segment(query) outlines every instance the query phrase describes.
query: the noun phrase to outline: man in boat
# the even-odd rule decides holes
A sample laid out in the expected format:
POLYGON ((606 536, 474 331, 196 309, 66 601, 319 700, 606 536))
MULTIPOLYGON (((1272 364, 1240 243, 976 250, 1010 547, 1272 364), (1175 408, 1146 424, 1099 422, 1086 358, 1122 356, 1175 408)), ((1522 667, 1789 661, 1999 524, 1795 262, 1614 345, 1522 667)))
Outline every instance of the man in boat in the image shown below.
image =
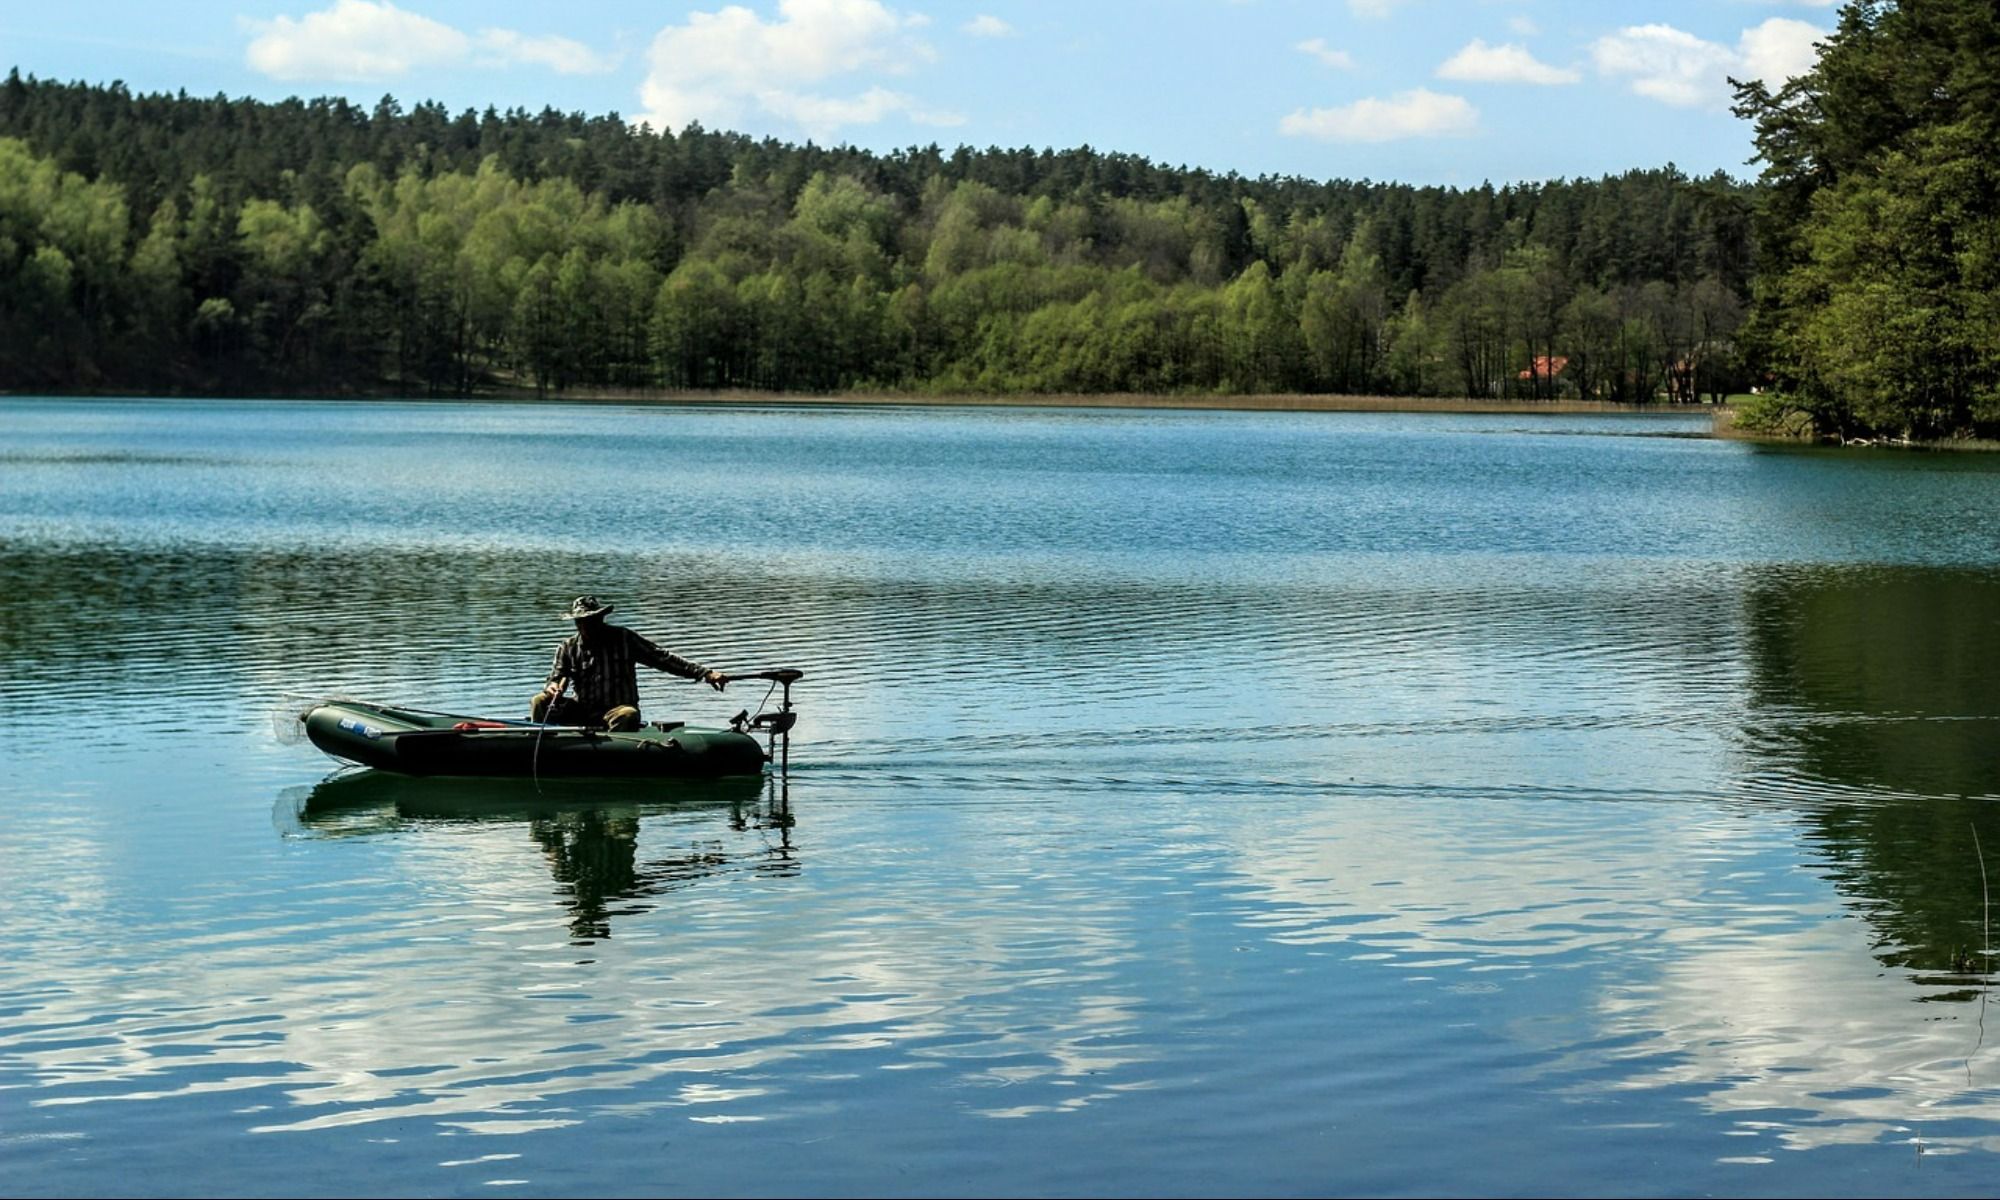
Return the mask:
POLYGON ((604 619, 614 608, 592 596, 577 597, 565 616, 575 622, 576 633, 559 644, 544 688, 531 701, 531 720, 600 727, 615 731, 633 731, 641 725, 635 665, 641 663, 672 675, 704 682, 721 692, 729 679, 722 672, 705 668, 656 645, 626 627, 609 625, 604 619))

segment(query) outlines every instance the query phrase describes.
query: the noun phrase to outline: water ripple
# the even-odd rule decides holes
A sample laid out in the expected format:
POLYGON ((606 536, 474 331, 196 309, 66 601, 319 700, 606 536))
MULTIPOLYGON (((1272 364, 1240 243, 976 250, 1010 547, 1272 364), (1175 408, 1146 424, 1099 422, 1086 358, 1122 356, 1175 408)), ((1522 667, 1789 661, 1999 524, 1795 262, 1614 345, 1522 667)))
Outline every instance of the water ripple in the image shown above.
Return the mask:
MULTIPOLYGON (((0 1181, 16 1192, 131 1191, 130 1179, 202 1179, 218 1191, 432 1192, 503 1183, 554 1193, 950 1190, 1093 1191, 1547 1191, 1549 1161, 1579 1190, 1884 1190, 1978 1190, 2000 1115, 1978 1026, 1990 980, 1974 834, 2000 847, 1992 468, 1768 452, 1632 422, 1137 414, 10 402, 0 438, 0 699, 12 715, 0 840, 12 901, 0 914, 0 1181), (704 663, 806 668, 792 776, 705 788, 407 782, 348 772, 272 735, 303 702, 338 693, 483 714, 521 711, 580 592, 612 597, 620 619, 704 663)), ((647 713, 715 723, 762 695, 646 677, 647 713)))

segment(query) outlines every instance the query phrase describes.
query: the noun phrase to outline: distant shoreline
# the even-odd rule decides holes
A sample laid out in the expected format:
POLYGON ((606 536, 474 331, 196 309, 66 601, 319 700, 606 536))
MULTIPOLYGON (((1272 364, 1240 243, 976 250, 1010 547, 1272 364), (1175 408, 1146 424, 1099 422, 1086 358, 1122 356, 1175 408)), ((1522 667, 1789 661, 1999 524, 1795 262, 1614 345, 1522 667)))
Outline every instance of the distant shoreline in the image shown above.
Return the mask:
POLYGON ((698 391, 692 390, 579 388, 539 395, 532 389, 503 388, 464 396, 425 396, 393 392, 202 396, 120 391, 72 392, 48 391, 0 392, 0 398, 40 397, 86 399, 278 400, 455 403, 553 403, 682 405, 1059 408, 1299 412, 1511 414, 1714 414, 1724 409, 1714 404, 1630 403, 1568 399, 1537 400, 1293 393, 1261 394, 1124 393, 974 393, 698 391))
POLYGON ((1564 399, 1549 401, 1337 394, 967 393, 846 392, 836 393, 580 388, 538 396, 533 389, 499 388, 467 396, 428 396, 391 392, 191 396, 135 391, 0 391, 0 401, 18 398, 231 401, 541 405, 545 404, 751 407, 1070 408, 1075 409, 1386 414, 1399 413, 1544 416, 1577 415, 1708 416, 1714 438, 1777 445, 1941 451, 2000 452, 2000 441, 1967 438, 1906 441, 1884 438, 1848 440, 1740 429, 1733 403, 1629 403, 1564 399))
MULTIPOLYGON (((690 391, 654 392, 575 388, 555 399, 590 402, 915 407, 1028 407, 1306 412, 1417 412, 1511 414, 1653 413, 1711 411, 1713 407, 1572 400, 1531 401, 1525 400, 1288 393, 1269 394, 1105 393, 906 393, 896 392, 784 393, 745 391, 699 392, 690 391)), ((533 392, 495 397, 534 399, 533 392)))
POLYGON ((1873 449, 1911 451, 1967 451, 1985 453, 2000 451, 2000 440, 1976 438, 1910 439, 1883 437, 1861 437, 1845 439, 1835 435, 1819 435, 1806 430, 1793 433, 1744 429, 1738 425, 1739 414, 1733 404, 1709 407, 1712 417, 1711 436, 1720 439, 1777 445, 1816 446, 1834 449, 1873 449))

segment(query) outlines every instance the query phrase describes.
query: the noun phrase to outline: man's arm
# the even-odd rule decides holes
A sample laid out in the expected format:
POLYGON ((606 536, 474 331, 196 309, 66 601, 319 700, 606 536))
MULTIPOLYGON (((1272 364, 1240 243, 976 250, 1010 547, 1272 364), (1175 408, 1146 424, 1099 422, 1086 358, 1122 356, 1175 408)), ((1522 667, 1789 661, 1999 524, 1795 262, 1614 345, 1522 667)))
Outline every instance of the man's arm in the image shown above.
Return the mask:
POLYGON ((558 645, 551 668, 545 680, 545 690, 554 695, 561 685, 565 683, 571 678, 572 672, 568 659, 570 643, 566 640, 558 645))
POLYGON ((721 691, 728 679, 720 672, 709 669, 662 648, 628 629, 633 660, 678 677, 705 682, 721 691))

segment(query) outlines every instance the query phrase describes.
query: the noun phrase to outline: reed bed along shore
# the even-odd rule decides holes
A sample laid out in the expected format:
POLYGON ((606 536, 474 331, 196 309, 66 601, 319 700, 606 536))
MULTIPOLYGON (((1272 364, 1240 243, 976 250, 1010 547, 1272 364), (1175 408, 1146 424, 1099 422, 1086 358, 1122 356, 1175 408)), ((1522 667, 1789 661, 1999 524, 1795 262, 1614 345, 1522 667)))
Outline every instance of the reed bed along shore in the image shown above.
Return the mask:
MULTIPOLYGON (((782 392, 741 389, 711 390, 580 388, 541 392, 531 388, 486 387, 468 395, 427 394, 390 388, 369 391, 304 389, 278 394, 238 395, 233 398, 252 400, 331 400, 460 403, 543 403, 783 406, 1024 407, 1364 413, 1426 412, 1476 414, 1711 413, 1717 416, 1719 433, 1729 428, 1727 408, 1718 404, 1636 403, 1572 399, 1547 400, 1292 393, 1248 394, 1169 393, 936 393, 850 391, 830 393, 782 392)), ((126 389, 0 391, 0 397, 98 397, 128 399, 177 399, 174 395, 126 389)))
POLYGON ((576 388, 539 397, 531 390, 501 392, 488 399, 544 399, 591 402, 684 404, 827 405, 978 407, 1152 408, 1181 410, 1337 412, 1547 413, 1554 414, 1707 411, 1716 406, 1654 403, 1642 404, 1573 399, 1539 400, 1313 394, 975 393, 840 392, 836 393, 769 392, 742 390, 708 391, 606 389, 576 388))

